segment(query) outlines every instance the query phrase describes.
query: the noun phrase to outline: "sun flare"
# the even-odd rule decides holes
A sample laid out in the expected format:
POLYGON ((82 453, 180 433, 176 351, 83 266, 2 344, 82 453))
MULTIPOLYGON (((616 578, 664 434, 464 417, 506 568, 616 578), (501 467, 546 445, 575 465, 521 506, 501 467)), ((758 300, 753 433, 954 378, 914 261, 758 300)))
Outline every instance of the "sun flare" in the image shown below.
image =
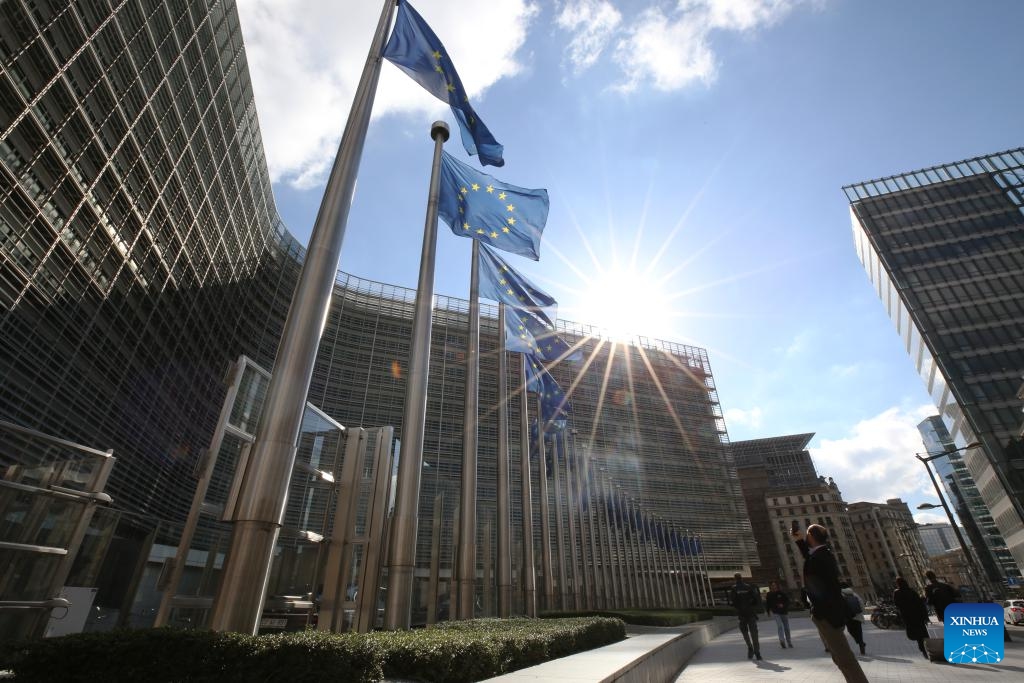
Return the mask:
POLYGON ((594 325, 616 340, 627 340, 638 335, 665 339, 671 335, 673 317, 671 303, 664 284, 650 274, 639 270, 615 267, 598 273, 587 282, 585 291, 580 293, 581 300, 578 311, 573 311, 573 317, 582 323, 594 325))

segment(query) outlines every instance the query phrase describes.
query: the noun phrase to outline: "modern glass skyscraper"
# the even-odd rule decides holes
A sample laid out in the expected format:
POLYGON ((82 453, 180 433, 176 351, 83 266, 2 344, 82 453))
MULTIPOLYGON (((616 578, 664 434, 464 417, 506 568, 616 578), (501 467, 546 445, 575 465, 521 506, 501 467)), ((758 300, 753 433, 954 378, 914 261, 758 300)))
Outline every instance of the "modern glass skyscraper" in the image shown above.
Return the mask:
POLYGON ((1018 566, 1024 566, 1024 462, 1019 444, 1022 402, 1017 396, 1024 364, 1024 149, 1018 149, 844 187, 849 200, 855 245, 859 257, 933 399, 941 418, 959 449, 979 441, 981 446, 963 451, 964 462, 1018 566))
MULTIPOLYGON (((304 252, 275 212, 235 2, 128 0, 119 3, 11 0, 0 4, 0 365, 0 417, 43 431, 114 450, 118 460, 107 489, 123 513, 121 534, 112 547, 124 551, 158 528, 156 544, 174 545, 194 490, 196 467, 212 435, 224 394, 223 375, 241 354, 270 369, 304 252)), ((615 343, 586 326, 560 322, 561 333, 584 350, 581 363, 561 363, 552 373, 572 395, 574 414, 573 449, 586 449, 604 473, 652 514, 702 537, 709 570, 724 576, 753 561, 755 552, 706 351, 645 338, 615 343)), ((414 291, 339 273, 308 399, 343 425, 394 425, 400 437, 414 291)), ((429 568, 433 506, 441 494, 445 522, 440 543, 443 570, 452 564, 451 522, 461 477, 464 368, 468 303, 438 296, 434 313, 417 576, 429 568)), ((494 536, 497 376, 495 308, 483 307, 481 344, 478 566, 487 567, 485 533, 494 536)), ((518 401, 511 401, 510 422, 518 424, 518 401)), ((522 382, 513 362, 509 386, 522 382)), ((512 515, 523 515, 514 489, 512 515)))
POLYGON ((931 416, 917 425, 928 455, 944 455, 931 462, 943 486, 948 503, 959 519, 989 581, 998 584, 1008 576, 1020 576, 1020 571, 1008 549, 964 462, 962 451, 956 451, 951 437, 939 416, 931 416))

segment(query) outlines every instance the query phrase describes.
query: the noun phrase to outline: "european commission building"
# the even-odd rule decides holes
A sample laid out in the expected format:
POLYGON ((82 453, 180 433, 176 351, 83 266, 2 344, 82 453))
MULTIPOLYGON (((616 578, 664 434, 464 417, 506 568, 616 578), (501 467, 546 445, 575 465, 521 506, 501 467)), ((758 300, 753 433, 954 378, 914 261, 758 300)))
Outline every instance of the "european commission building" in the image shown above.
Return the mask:
MULTIPOLYGON (((56 605, 81 622, 72 631, 170 623, 206 626, 231 532, 230 510, 304 252, 275 212, 235 3, 200 0, 10 0, 0 4, 0 344, 0 633, 55 631, 56 605)), ((583 350, 582 361, 560 363, 551 373, 572 394, 573 424, 547 447, 549 458, 522 457, 520 401, 509 399, 511 612, 524 612, 523 482, 519 462, 530 467, 532 546, 541 609, 575 608, 613 600, 617 605, 700 604, 711 600, 709 579, 747 571, 757 558, 706 353, 701 349, 642 338, 617 343, 582 325, 559 322, 560 333, 583 350)), ((387 525, 387 502, 401 431, 415 292, 339 273, 314 373, 285 522, 271 576, 263 628, 291 628, 316 618, 318 602, 334 591, 337 609, 368 610, 371 628, 384 598, 359 603, 359 593, 376 594, 387 569, 386 545, 370 536, 387 525), (331 529, 344 511, 348 532, 331 529), (331 547, 349 548, 332 561, 331 547)), ((462 459, 468 302, 441 296, 435 301, 413 599, 413 624, 451 617, 462 459)), ((476 615, 498 613, 497 422, 497 308, 484 305, 482 318, 477 519, 476 615)), ((522 386, 521 363, 510 353, 508 387, 522 386)), ((338 628, 357 627, 358 614, 348 614, 338 628)))

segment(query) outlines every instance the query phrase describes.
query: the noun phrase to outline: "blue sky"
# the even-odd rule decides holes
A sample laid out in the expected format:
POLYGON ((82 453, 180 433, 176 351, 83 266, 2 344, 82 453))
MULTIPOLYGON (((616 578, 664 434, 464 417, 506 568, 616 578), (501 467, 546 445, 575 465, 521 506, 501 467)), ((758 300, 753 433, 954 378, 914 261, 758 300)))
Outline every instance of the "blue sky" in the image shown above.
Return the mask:
MULTIPOLYGON (((912 454, 923 449, 914 425, 932 412, 926 393, 854 254, 845 184, 1021 146, 1024 3, 1013 0, 946 1, 942 0, 705 0, 613 2, 598 0, 456 2, 420 0, 413 3, 443 41, 482 118, 505 148, 505 168, 484 170, 507 182, 550 190, 551 210, 539 262, 509 258, 560 301, 559 317, 586 323, 617 324, 605 301, 610 296, 652 303, 625 309, 644 312, 635 332, 707 348, 732 441, 810 431, 818 472, 836 477, 848 501, 899 496, 914 503, 931 498, 927 478, 912 454)), ((342 8, 309 0, 240 0, 240 10, 262 131, 279 211, 293 234, 306 241, 381 6, 371 0, 342 8)), ((359 276, 412 287, 416 283, 431 152, 430 121, 452 115, 390 64, 385 64, 343 250, 341 268, 359 276)), ((466 297, 470 244, 440 226, 435 292, 466 297)), ((466 160, 455 135, 446 150, 466 160)))

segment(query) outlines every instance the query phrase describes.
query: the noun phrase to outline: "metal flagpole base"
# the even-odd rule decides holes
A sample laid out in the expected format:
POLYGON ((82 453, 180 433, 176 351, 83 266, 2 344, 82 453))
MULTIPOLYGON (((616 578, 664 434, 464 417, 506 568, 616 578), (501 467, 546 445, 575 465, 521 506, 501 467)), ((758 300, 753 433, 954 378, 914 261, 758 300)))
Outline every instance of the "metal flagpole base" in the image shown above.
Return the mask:
MULTIPOLYGON (((271 562, 226 562, 219 592, 211 619, 211 628, 216 631, 229 631, 256 634, 263 607, 266 587, 269 579, 271 562)), ((232 541, 228 557, 241 555, 272 558, 281 525, 270 522, 251 520, 235 520, 233 528, 232 541)))

